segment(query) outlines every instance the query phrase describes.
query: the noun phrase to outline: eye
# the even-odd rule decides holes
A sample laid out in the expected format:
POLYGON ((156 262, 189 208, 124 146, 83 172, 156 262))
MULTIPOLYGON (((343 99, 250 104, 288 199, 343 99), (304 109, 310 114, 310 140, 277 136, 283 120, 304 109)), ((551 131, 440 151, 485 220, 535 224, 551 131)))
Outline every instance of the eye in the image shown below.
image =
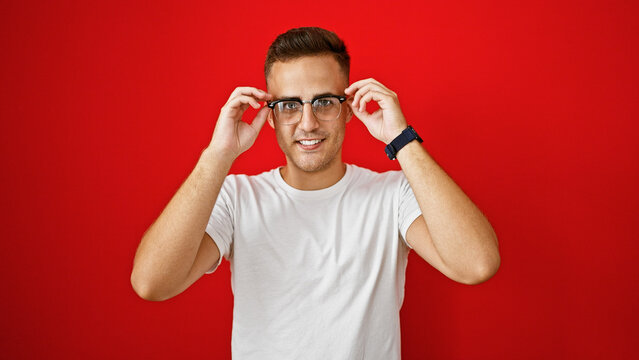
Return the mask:
POLYGON ((295 111, 298 109, 299 105, 299 103, 294 101, 286 101, 278 103, 279 106, 278 106, 281 111, 290 112, 295 111))
POLYGON ((323 98, 321 99, 317 99, 315 102, 315 106, 320 107, 328 107, 333 105, 333 99, 331 98, 323 98))

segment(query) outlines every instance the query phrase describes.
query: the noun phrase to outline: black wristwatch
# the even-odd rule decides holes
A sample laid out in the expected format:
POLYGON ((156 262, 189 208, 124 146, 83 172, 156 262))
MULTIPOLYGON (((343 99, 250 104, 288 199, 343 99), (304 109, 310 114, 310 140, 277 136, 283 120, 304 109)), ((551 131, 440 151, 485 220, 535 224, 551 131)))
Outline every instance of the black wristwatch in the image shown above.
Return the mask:
POLYGON ((386 146, 385 151, 390 160, 394 160, 398 151, 413 140, 417 140, 421 144, 423 141, 412 127, 409 125, 406 129, 386 146))

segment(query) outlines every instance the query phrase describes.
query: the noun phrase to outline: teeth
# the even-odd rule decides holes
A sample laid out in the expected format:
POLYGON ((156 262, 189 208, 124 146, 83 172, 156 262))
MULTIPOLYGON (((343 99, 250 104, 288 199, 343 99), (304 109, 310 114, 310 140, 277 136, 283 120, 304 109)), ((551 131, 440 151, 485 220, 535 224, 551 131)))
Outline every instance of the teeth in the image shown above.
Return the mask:
POLYGON ((300 140, 300 143, 303 145, 313 145, 318 143, 322 140, 300 140))

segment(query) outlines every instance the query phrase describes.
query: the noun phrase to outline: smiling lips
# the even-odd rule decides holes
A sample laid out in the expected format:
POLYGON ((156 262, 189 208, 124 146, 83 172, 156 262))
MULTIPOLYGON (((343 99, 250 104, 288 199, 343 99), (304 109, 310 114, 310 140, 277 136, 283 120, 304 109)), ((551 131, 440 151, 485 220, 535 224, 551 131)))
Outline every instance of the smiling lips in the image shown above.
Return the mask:
POLYGON ((321 142, 325 139, 302 139, 297 141, 296 141, 301 148, 305 150, 311 150, 315 149, 320 146, 321 142))

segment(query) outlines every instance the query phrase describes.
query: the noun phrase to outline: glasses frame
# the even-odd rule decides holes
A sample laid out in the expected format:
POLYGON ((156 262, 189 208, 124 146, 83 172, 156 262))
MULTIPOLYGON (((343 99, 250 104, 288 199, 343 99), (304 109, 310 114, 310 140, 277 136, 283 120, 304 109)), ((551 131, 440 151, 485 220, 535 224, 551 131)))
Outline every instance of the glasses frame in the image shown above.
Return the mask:
POLYGON ((321 119, 316 115, 314 110, 312 110, 313 115, 317 119, 323 121, 334 121, 340 117, 342 108, 341 104, 348 98, 345 96, 329 94, 320 95, 310 100, 303 100, 299 98, 288 98, 280 99, 271 102, 267 102, 268 107, 273 110, 274 117, 277 118, 275 111, 275 105, 281 102, 288 101, 294 101, 300 103, 302 107, 299 117, 297 121, 290 123, 285 124, 290 125, 298 123, 302 119, 303 115, 304 108, 304 104, 308 103, 311 104, 311 108, 313 109, 313 103, 318 100, 326 98, 337 98, 340 103, 340 111, 337 116, 333 119, 327 120, 321 119))

